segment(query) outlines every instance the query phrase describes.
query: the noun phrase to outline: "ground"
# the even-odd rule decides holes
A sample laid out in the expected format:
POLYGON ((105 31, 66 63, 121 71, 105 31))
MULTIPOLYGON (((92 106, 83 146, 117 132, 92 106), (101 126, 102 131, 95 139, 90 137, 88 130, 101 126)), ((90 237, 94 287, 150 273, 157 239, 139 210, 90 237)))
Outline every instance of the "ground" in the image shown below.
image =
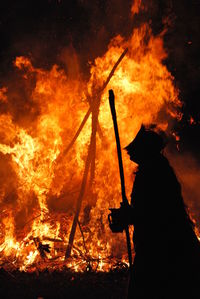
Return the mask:
POLYGON ((104 299, 122 299, 126 297, 128 278, 128 272, 122 270, 106 273, 94 273, 90 272, 80 273, 74 273, 66 270, 66 271, 59 272, 55 271, 51 273, 47 271, 31 273, 25 273, 17 271, 9 273, 0 268, 0 299, 8 298, 43 299, 54 298, 59 299, 63 298, 70 299, 82 298, 93 299, 103 298, 104 299))

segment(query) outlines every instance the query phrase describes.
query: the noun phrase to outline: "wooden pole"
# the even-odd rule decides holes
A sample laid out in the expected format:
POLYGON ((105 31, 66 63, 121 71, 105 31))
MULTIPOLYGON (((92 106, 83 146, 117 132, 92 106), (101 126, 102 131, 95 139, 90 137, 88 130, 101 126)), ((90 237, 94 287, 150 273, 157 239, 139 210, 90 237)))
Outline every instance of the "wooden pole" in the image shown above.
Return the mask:
MULTIPOLYGON (((129 204, 126 195, 125 188, 124 173, 122 159, 121 148, 119 134, 118 129, 116 112, 115 107, 114 94, 112 90, 109 90, 109 100, 111 112, 113 120, 115 134, 117 149, 118 159, 120 175, 121 183, 121 187, 122 201, 124 206, 128 206, 129 204)), ((126 234, 127 246, 129 262, 130 267, 131 269, 132 263, 131 245, 130 240, 129 230, 128 225, 125 229, 126 234)))
POLYGON ((82 202, 84 195, 87 182, 88 173, 90 168, 91 155, 92 143, 92 137, 89 146, 88 153, 86 161, 85 166, 83 177, 80 191, 79 196, 77 200, 76 207, 76 212, 74 217, 72 226, 69 238, 69 240, 65 256, 65 260, 66 259, 71 256, 71 251, 73 244, 75 234, 77 225, 82 202))
MULTIPOLYGON (((77 225, 78 223, 78 219, 81 207, 82 201, 84 196, 85 190, 87 183, 87 179, 94 150, 96 153, 96 139, 97 125, 98 115, 99 109, 95 107, 97 105, 94 105, 93 109, 92 118, 92 130, 90 142, 87 159, 86 160, 83 178, 80 191, 79 196, 77 200, 76 211, 73 222, 70 234, 69 241, 65 256, 66 260, 71 254, 71 251, 73 244, 75 234, 77 225)), ((101 102, 99 101, 98 105, 101 102)), ((95 160, 95 156, 93 159, 95 160)))

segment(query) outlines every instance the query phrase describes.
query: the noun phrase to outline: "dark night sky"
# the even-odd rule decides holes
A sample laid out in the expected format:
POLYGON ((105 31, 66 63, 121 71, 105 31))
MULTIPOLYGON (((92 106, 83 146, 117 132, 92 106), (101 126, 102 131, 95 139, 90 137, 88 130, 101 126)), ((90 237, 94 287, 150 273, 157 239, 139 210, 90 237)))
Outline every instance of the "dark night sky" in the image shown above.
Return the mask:
POLYGON ((170 15, 171 25, 165 37, 165 46, 170 54, 165 63, 176 79, 176 83, 180 90, 180 97, 184 104, 183 108, 184 116, 177 128, 181 137, 181 147, 183 151, 190 151, 200 159, 199 149, 200 145, 199 130, 200 112, 199 94, 200 84, 200 37, 200 0, 158 0, 144 1, 148 6, 148 10, 135 17, 134 21, 130 17, 130 8, 133 1, 115 0, 67 0, 15 0, 0 1, 0 73, 1 85, 14 72, 12 62, 17 55, 29 55, 36 66, 48 68, 55 63, 62 64, 62 49, 71 46, 78 54, 81 71, 87 76, 89 68, 88 61, 93 61, 95 57, 103 54, 111 38, 117 34, 129 35, 133 28, 145 21, 152 21, 153 32, 156 34, 162 31, 164 18, 170 15), (187 123, 191 114, 197 123, 191 126, 187 123))

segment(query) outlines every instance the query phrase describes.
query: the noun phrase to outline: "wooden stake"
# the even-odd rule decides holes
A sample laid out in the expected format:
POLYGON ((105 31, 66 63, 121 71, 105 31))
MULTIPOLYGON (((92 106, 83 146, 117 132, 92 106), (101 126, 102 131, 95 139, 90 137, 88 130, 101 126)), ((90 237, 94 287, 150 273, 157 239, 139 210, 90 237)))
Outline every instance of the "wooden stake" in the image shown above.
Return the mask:
POLYGON ((82 182, 80 191, 76 206, 76 211, 73 222, 70 234, 68 245, 65 256, 66 260, 71 255, 71 251, 73 244, 75 234, 77 225, 82 202, 84 195, 87 182, 87 179, 90 167, 92 150, 94 141, 94 134, 91 134, 91 138, 86 161, 85 166, 82 182))

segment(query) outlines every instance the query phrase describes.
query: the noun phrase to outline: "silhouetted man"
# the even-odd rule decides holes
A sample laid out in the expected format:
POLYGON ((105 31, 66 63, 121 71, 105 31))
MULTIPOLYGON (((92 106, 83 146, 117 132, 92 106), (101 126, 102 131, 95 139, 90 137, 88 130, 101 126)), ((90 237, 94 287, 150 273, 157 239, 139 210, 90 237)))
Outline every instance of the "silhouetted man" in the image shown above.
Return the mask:
POLYGON ((138 164, 138 170, 136 174, 133 189, 131 196, 131 206, 124 211, 123 209, 119 225, 123 227, 127 224, 134 224, 134 234, 133 238, 135 253, 135 257, 130 280, 128 299, 147 298, 157 299, 168 298, 200 298, 200 247, 199 242, 194 232, 194 225, 190 219, 184 204, 181 192, 181 187, 171 166, 166 158, 162 154, 165 144, 161 135, 151 129, 147 129, 142 126, 135 139, 125 148, 130 157, 130 159, 138 164))

